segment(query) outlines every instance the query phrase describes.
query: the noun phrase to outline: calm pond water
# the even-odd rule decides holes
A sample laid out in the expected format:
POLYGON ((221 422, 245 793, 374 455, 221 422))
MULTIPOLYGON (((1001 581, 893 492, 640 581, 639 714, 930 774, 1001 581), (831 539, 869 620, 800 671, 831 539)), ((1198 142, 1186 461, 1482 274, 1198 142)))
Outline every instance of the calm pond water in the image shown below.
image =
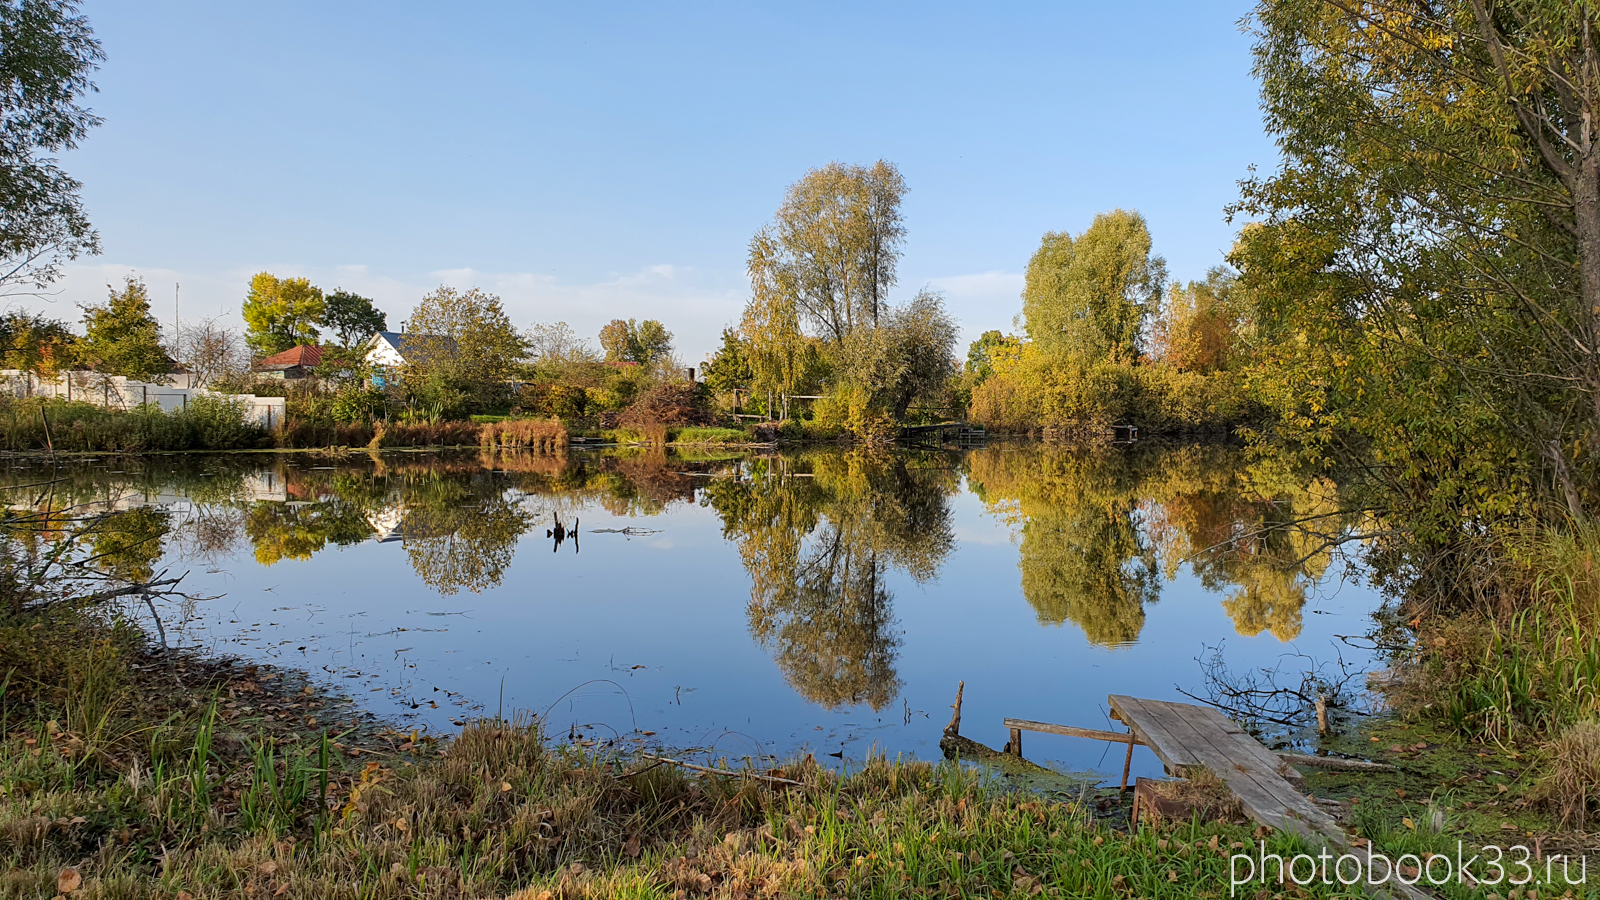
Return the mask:
MULTIPOLYGON (((159 608, 168 641, 306 670, 380 713, 443 731, 473 714, 547 710, 549 730, 605 740, 619 735, 734 757, 807 751, 856 760, 872 749, 933 759, 958 681, 966 682, 963 734, 999 747, 1004 715, 1105 728, 1108 692, 1177 700, 1205 688, 1201 658, 1220 644, 1232 669, 1303 667, 1296 656, 1366 662, 1336 636, 1365 634, 1380 598, 1312 536, 1262 528, 1333 511, 1333 484, 1295 478, 1285 466, 1218 446, 1142 446, 1132 449, 1003 444, 965 452, 806 452, 778 455, 588 452, 560 458, 521 455, 388 453, 328 459, 302 454, 101 459, 66 464, 51 503, 102 501, 124 511, 104 540, 105 564, 138 576, 168 568, 205 600, 159 608)), ((1120 774, 1120 754, 1097 742, 1029 734, 1028 756, 1067 768, 1120 774)), ((40 465, 13 462, 5 477, 15 485, 39 481, 40 465)), ((1135 770, 1155 774, 1160 764, 1140 749, 1135 770)))

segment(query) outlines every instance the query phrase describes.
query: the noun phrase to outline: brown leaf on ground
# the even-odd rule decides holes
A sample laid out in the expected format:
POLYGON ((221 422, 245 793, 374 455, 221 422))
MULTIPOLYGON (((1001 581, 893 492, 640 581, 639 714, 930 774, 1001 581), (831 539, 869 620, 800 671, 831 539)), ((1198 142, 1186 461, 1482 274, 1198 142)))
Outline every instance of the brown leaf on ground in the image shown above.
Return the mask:
POLYGON ((638 837, 635 835, 629 837, 623 846, 623 850, 626 855, 631 858, 636 858, 640 855, 641 849, 638 837))
POLYGON ((65 868, 58 875, 56 888, 61 895, 69 894, 79 889, 82 883, 82 877, 75 869, 65 868))

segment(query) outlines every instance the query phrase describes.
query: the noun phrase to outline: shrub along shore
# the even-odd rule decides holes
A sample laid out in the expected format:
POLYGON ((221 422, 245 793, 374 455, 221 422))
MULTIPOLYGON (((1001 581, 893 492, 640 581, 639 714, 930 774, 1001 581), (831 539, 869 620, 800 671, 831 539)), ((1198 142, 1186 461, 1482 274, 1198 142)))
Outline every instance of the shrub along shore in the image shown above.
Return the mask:
MULTIPOLYGON (((291 421, 284 428, 274 433, 248 422, 241 407, 221 398, 199 398, 183 410, 164 411, 151 405, 124 410, 53 399, 0 400, 0 449, 11 452, 110 453, 346 448, 495 447, 543 452, 564 452, 572 436, 567 426, 555 418, 480 417, 487 421, 391 422, 379 420, 355 423, 291 421)), ((689 425, 585 428, 579 435, 613 443, 660 444, 732 444, 769 442, 774 437, 752 428, 737 429, 689 425)))

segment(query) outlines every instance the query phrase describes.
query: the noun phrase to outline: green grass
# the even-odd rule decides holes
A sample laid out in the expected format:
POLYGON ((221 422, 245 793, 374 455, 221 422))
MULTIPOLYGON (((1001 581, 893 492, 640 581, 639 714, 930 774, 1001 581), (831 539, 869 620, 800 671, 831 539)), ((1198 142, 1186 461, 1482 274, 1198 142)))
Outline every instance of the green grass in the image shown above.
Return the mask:
MULTIPOLYGON (((237 666, 209 671, 201 659, 146 655, 133 631, 86 618, 0 621, 0 669, 13 674, 0 698, 0 897, 49 897, 66 868, 83 878, 80 896, 115 898, 287 897, 292 898, 555 897, 1147 897, 1225 896, 1230 853, 1254 840, 1248 827, 1192 824, 1125 834, 1097 824, 1092 805, 1042 798, 968 767, 876 758, 838 773, 802 758, 769 771, 799 784, 775 784, 741 774, 701 776, 621 750, 551 741, 534 721, 478 721, 443 746, 415 737, 327 735, 332 699, 302 690, 293 675, 237 666)), ((1273 838, 1275 850, 1297 852, 1293 840, 1273 838)))
POLYGON ((669 432, 669 440, 675 443, 696 444, 745 443, 748 439, 743 429, 709 427, 686 427, 669 432))

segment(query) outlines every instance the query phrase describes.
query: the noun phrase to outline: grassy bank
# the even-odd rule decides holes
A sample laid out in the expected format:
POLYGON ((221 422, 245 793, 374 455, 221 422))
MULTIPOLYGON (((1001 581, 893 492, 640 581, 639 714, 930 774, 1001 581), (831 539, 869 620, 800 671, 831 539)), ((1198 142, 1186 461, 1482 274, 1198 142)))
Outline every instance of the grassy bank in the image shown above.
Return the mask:
POLYGON ((967 768, 874 759, 841 775, 804 760, 764 773, 797 782, 699 775, 615 747, 556 744, 534 722, 477 721, 444 745, 356 721, 349 708, 305 685, 293 674, 151 651, 134 630, 88 617, 60 613, 0 624, 0 666, 6 685, 0 709, 0 897, 44 897, 76 884, 72 897, 516 897, 1029 896, 1169 897, 1225 896, 1230 849, 1254 840, 1246 826, 1189 824, 1128 835, 1096 823, 1093 806, 1011 791, 967 768))
POLYGON ((154 452, 184 450, 221 450, 248 449, 272 445, 269 432, 246 421, 243 406, 218 397, 196 397, 181 410, 165 411, 151 404, 126 410, 108 408, 88 403, 51 399, 0 399, 0 447, 11 451, 98 452, 154 452))

